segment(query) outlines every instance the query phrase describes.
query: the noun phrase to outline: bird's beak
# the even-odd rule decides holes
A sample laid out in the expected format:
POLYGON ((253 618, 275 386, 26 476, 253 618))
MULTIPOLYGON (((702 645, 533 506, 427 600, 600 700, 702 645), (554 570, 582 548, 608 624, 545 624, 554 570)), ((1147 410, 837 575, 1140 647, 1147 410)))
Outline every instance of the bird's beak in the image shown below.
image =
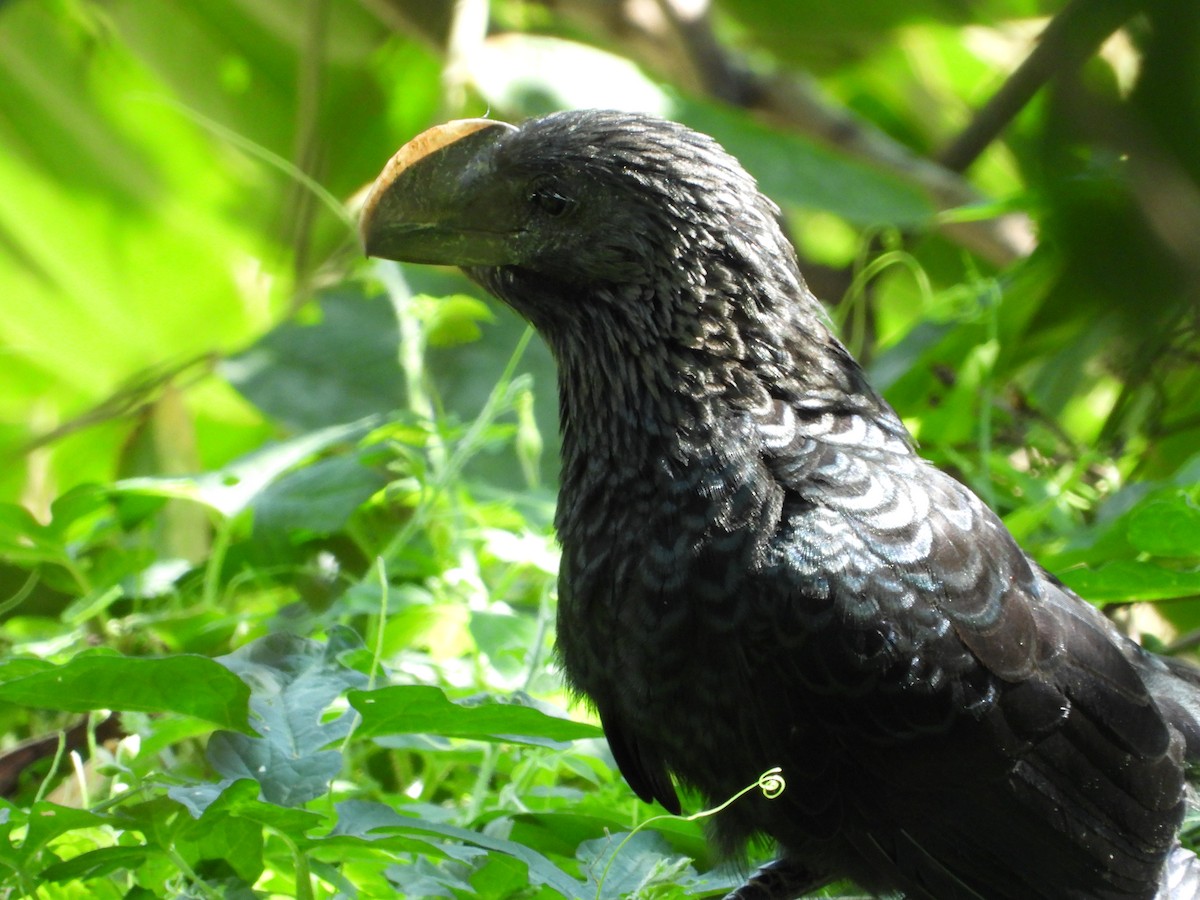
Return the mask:
POLYGON ((455 120, 427 130, 408 142, 391 158, 373 184, 362 212, 360 230, 366 255, 408 262, 461 265, 501 265, 510 262, 512 232, 489 209, 486 186, 491 166, 489 149, 501 135, 517 129, 505 123, 483 119, 455 120))

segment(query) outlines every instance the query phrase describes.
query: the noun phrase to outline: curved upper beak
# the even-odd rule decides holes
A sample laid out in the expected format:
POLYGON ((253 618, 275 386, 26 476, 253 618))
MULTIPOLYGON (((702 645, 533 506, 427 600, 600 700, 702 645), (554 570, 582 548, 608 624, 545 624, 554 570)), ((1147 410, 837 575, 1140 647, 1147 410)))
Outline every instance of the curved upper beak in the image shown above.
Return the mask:
POLYGON ((409 141, 390 159, 370 190, 361 215, 360 232, 366 255, 410 262, 459 265, 500 265, 509 262, 512 229, 504 229, 501 210, 487 210, 488 198, 496 193, 485 189, 492 166, 490 150, 499 137, 516 129, 509 124, 485 119, 463 119, 433 127, 409 141))

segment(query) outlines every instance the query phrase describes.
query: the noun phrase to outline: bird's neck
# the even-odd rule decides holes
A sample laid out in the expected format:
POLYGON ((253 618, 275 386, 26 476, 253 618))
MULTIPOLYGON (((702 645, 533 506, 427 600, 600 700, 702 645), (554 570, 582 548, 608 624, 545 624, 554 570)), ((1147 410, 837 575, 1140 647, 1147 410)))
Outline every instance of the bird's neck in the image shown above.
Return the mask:
POLYGON ((636 329, 619 326, 599 315, 581 328, 578 317, 570 330, 543 329, 558 363, 561 423, 565 463, 573 454, 587 457, 594 465, 610 458, 623 467, 655 465, 663 456, 682 462, 719 436, 726 440, 731 421, 780 400, 814 415, 847 413, 877 419, 889 430, 904 431, 889 406, 870 388, 860 367, 829 332, 814 301, 810 304, 796 304, 740 322, 731 314, 684 328, 670 328, 670 322, 636 329))
POLYGON ((616 336, 599 329, 582 334, 583 340, 552 346, 558 365, 560 416, 565 463, 572 455, 587 456, 595 465, 608 458, 622 466, 649 465, 662 456, 682 458, 688 445, 707 441, 733 399, 734 387, 725 364, 696 351, 659 344, 624 343, 616 336))

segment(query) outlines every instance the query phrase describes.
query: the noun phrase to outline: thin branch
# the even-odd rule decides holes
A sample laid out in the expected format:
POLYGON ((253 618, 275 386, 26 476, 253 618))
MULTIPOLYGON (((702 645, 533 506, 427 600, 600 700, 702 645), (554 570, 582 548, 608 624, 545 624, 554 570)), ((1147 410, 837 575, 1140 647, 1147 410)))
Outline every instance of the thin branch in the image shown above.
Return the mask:
POLYGON ((439 52, 443 51, 447 45, 454 15, 454 6, 446 2, 431 2, 427 0, 359 0, 361 5, 391 29, 415 37, 432 49, 439 52))
POLYGON ((1047 24, 1029 55, 974 117, 965 129, 938 156, 938 162, 949 171, 964 172, 1001 133, 1042 87, 1054 76, 1077 68, 1094 54, 1108 37, 1118 29, 1136 12, 1140 5, 1136 0, 1073 0, 1047 24))
MULTIPOLYGON (((552 0, 554 9, 587 25, 590 31, 602 30, 622 52, 686 90, 715 96, 757 113, 779 127, 796 131, 881 170, 886 170, 923 190, 937 209, 944 210, 980 204, 986 199, 958 174, 915 153, 867 121, 827 101, 812 78, 785 70, 765 77, 754 70, 745 59, 720 43, 713 32, 707 0, 552 0)), ((1027 255, 1036 243, 1026 216, 1012 214, 990 219, 944 223, 941 227, 946 236, 1000 268, 1027 255)))
MULTIPOLYGON (((13 797, 24 773, 32 766, 42 760, 65 756, 69 752, 77 752, 86 757, 91 745, 88 733, 93 724, 87 717, 63 732, 29 740, 6 751, 0 758, 0 796, 13 797)), ((123 728, 117 714, 110 714, 106 719, 95 725, 94 744, 120 739, 129 733, 123 728)))
POLYGON ((101 423, 136 415, 155 402, 167 386, 178 381, 186 385, 208 376, 219 361, 217 353, 207 352, 173 365, 143 371, 114 393, 91 408, 58 426, 35 435, 12 452, 11 459, 17 459, 73 434, 101 423))
MULTIPOLYGON (((309 176, 317 176, 322 152, 319 133, 325 45, 329 12, 329 0, 308 0, 303 9, 304 31, 297 64, 297 104, 293 145, 293 161, 298 170, 309 176)), ((293 271, 299 283, 307 274, 311 232, 316 210, 315 198, 300 181, 293 181, 289 186, 285 209, 284 227, 289 233, 289 242, 292 247, 293 271)), ((299 291, 293 301, 293 309, 307 300, 307 291, 299 291)))
MULTIPOLYGON (((924 191, 939 211, 981 204, 986 199, 960 175, 998 135, 1046 82, 1059 73, 1077 68, 1141 6, 1139 0, 1072 0, 1046 27, 1037 45, 966 128, 935 160, 924 158, 867 121, 829 102, 812 78, 788 70, 762 75, 741 55, 719 42, 711 23, 711 0, 538 0, 578 24, 635 61, 687 91, 708 95, 754 112, 776 125, 808 136, 840 152, 891 173, 924 191)), ((1036 243, 1027 217, 1010 214, 988 219, 944 222, 940 229, 949 238, 997 266, 1004 266, 1027 255, 1036 243)), ((376 12, 386 9, 391 22, 410 22, 425 16, 425 0, 360 0, 376 12)), ((449 24, 440 20, 435 27, 445 35, 449 24)), ((431 29, 422 27, 423 36, 429 38, 431 29)))

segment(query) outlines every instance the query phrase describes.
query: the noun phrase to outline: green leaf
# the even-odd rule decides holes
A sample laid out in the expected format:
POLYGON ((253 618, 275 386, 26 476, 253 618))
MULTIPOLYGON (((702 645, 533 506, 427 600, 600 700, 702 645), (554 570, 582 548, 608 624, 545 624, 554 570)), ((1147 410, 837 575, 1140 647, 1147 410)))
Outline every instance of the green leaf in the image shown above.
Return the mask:
POLYGON ((423 301, 428 301, 429 305, 423 309, 427 343, 433 347, 451 347, 477 340, 482 336, 478 323, 494 321, 494 317, 488 306, 476 298, 461 293, 445 297, 430 298, 422 296, 414 297, 414 301, 424 305, 423 301))
POLYGON ((320 295, 312 315, 303 315, 280 325, 247 350, 222 362, 220 369, 230 382, 263 412, 296 431, 309 431, 374 415, 387 414, 404 405, 404 377, 398 361, 399 327, 394 307, 386 295, 366 296, 359 286, 351 284, 320 295))
POLYGON ((617 833, 583 842, 576 850, 576 855, 601 900, 617 900, 646 886, 656 868, 671 849, 662 836, 653 831, 640 831, 635 833, 617 833))
POLYGON ((1117 560, 1095 568, 1078 568, 1059 573, 1062 581, 1083 597, 1096 603, 1161 600, 1189 597, 1200 594, 1200 571, 1177 571, 1145 563, 1123 560, 1117 560))
POLYGON ((277 805, 261 798, 261 787, 255 779, 246 778, 216 782, 172 786, 168 791, 170 798, 186 808, 195 823, 184 826, 180 833, 185 839, 194 840, 198 834, 221 827, 222 820, 230 816, 248 819, 266 827, 295 836, 302 835, 324 823, 326 818, 317 813, 302 809, 277 805))
POLYGON ((0 554, 8 561, 29 564, 41 562, 56 562, 66 558, 66 549, 52 528, 39 523, 25 507, 18 504, 4 503, 0 505, 0 554))
POLYGON ((746 113, 690 99, 677 102, 673 115, 692 127, 717 139, 758 180, 762 191, 779 203, 824 210, 860 225, 920 226, 928 223, 935 211, 932 201, 918 189, 897 177, 840 155, 798 135, 772 129, 757 122, 746 113))
POLYGON ((297 837, 320 824, 322 816, 304 811, 287 809, 257 800, 258 787, 253 781, 243 781, 230 786, 198 821, 184 820, 184 825, 172 837, 172 846, 190 860, 221 860, 243 880, 252 884, 262 873, 264 866, 263 859, 264 827, 297 837))
POLYGON ((41 872, 39 877, 49 882, 63 882, 80 879, 97 878, 123 870, 135 869, 142 865, 151 853, 145 846, 114 846, 100 848, 82 853, 68 860, 49 866, 41 872))
POLYGON ((393 828, 398 820, 398 814, 392 806, 377 802, 361 800, 346 800, 337 804, 337 823, 331 832, 322 839, 322 847, 368 845, 379 842, 394 852, 412 852, 422 856, 438 856, 464 863, 476 861, 484 852, 480 848, 422 838, 414 838, 410 835, 398 836, 393 828))
POLYGON ((365 435, 379 422, 375 418, 326 428, 301 435, 293 439, 268 445, 239 459, 219 470, 192 477, 154 477, 132 478, 119 481, 114 487, 114 494, 146 495, 187 499, 202 503, 231 518, 245 510, 281 475, 316 454, 340 443, 352 442, 365 435))
POLYGON ((363 721, 356 731, 357 736, 422 733, 479 740, 538 744, 555 743, 602 736, 602 731, 594 725, 550 715, 532 706, 486 700, 474 702, 450 700, 442 689, 431 685, 402 685, 382 688, 374 691, 354 691, 349 696, 350 704, 363 715, 363 721))
POLYGON ((169 712, 193 716, 229 729, 249 731, 248 712, 249 689, 239 678, 214 660, 202 656, 186 654, 155 658, 121 656, 112 651, 95 650, 82 653, 63 665, 40 664, 39 671, 21 673, 6 666, 0 670, 0 700, 24 706, 82 712, 100 709, 154 713, 169 712))
POLYGON ((437 836, 513 857, 527 864, 531 884, 543 884, 559 892, 563 897, 581 900, 592 897, 581 882, 577 881, 537 851, 517 843, 450 825, 430 821, 426 819, 393 813, 389 818, 386 810, 377 807, 374 818, 374 830, 408 831, 437 836))
POLYGON ((321 721, 325 711, 346 689, 363 685, 367 677, 340 664, 336 657, 360 644, 349 629, 334 629, 327 644, 282 633, 264 637, 221 659, 252 688, 250 706, 256 716, 253 724, 260 736, 219 732, 209 740, 208 757, 215 769, 229 779, 253 778, 261 787, 263 800, 285 806, 298 806, 326 792, 330 780, 341 770, 341 752, 322 749, 346 737, 354 719, 349 712, 330 721, 321 721))
POLYGON ((1156 556, 1178 558, 1200 558, 1200 509, 1186 492, 1180 491, 1171 497, 1152 500, 1139 505, 1131 512, 1127 528, 1127 538, 1136 549, 1156 556))
POLYGON ((322 460, 285 474, 264 488, 254 499, 251 505, 254 512, 254 533, 257 538, 280 540, 317 535, 327 535, 341 529, 358 507, 386 485, 388 480, 383 473, 365 466, 354 456, 337 456, 322 460))

